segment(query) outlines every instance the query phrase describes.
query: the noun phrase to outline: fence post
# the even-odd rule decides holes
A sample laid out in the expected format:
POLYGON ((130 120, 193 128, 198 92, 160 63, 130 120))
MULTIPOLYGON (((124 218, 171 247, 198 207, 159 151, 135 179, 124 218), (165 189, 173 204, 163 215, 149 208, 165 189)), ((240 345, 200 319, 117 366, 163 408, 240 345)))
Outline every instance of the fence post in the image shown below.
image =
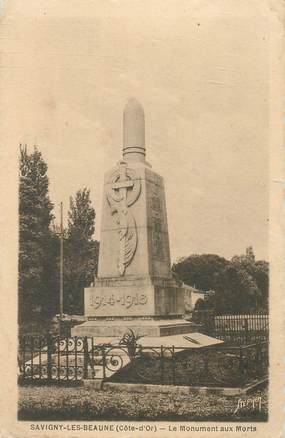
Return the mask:
POLYGON ((175 358, 175 347, 173 344, 172 349, 172 373, 173 383, 175 386, 176 382, 176 372, 175 365, 176 367, 175 358))
POLYGON ((247 344, 249 340, 249 336, 248 323, 248 318, 245 318, 245 336, 246 342, 247 344))
POLYGON ((42 338, 43 337, 39 336, 39 348, 38 352, 39 356, 39 379, 41 379, 42 375, 42 362, 41 358, 42 350, 41 352, 42 348, 42 338))
POLYGON ((103 380, 107 379, 106 378, 106 356, 105 347, 103 344, 102 349, 102 359, 103 375, 103 380))
POLYGON ((84 358, 84 371, 83 375, 84 379, 87 379, 88 377, 88 364, 89 360, 88 345, 88 341, 86 335, 83 340, 84 358))
POLYGON ((52 380, 52 338, 50 334, 48 334, 47 339, 47 378, 48 380, 52 380))
POLYGON ((95 377, 95 367, 94 350, 94 339, 92 336, 91 341, 91 363, 92 375, 92 379, 96 378, 95 377))
POLYGON ((74 377, 77 382, 78 363, 77 356, 77 336, 75 336, 74 339, 74 361, 75 373, 75 377, 74 377))
POLYGON ((57 379, 59 382, 60 378, 60 362, 61 354, 60 356, 61 351, 60 350, 61 346, 60 342, 61 340, 59 336, 57 338, 57 379))
POLYGON ((164 354, 163 347, 161 344, 160 353, 160 375, 161 383, 165 382, 164 381, 164 354))
POLYGON ((33 361, 34 355, 34 336, 32 336, 31 339, 31 379, 33 379, 34 375, 33 377, 34 371, 34 365, 33 361))

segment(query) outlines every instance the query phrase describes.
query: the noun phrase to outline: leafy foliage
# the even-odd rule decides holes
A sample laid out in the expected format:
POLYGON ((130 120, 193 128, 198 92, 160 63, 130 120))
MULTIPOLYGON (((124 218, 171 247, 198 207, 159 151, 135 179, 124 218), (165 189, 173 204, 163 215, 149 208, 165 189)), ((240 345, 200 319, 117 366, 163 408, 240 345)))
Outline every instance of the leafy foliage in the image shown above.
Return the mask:
POLYGON ((234 314, 256 312, 268 312, 268 287, 269 267, 267 261, 255 261, 253 249, 248 247, 245 255, 235 256, 230 261, 216 255, 209 254, 197 255, 195 254, 183 259, 177 263, 173 265, 173 271, 187 284, 205 291, 214 290, 215 294, 210 296, 203 307, 214 308, 217 314, 230 313, 234 314))
POLYGON ((253 252, 247 252, 247 256, 237 256, 233 257, 231 261, 233 265, 245 275, 247 274, 250 280, 255 286, 255 298, 256 310, 262 312, 268 312, 268 301, 269 279, 269 263, 263 260, 255 261, 255 258, 253 252))
MULTIPOLYGON (((60 246, 59 229, 53 223, 53 206, 48 195, 49 182, 47 174, 48 167, 43 159, 40 151, 35 147, 32 153, 28 152, 27 147, 20 146, 19 187, 19 321, 24 324, 34 318, 40 320, 48 318, 59 312, 59 268, 60 246)), ((97 270, 99 247, 99 242, 92 239, 95 227, 95 211, 91 205, 90 196, 90 191, 85 188, 76 193, 75 197, 70 199, 70 207, 68 219, 68 228, 64 232, 64 267, 65 311, 72 313, 81 313, 83 309, 83 288, 91 283, 97 270)))
POLYGON ((74 199, 70 196, 70 209, 68 213, 68 237, 79 245, 83 241, 89 241, 91 240, 95 230, 95 218, 96 216, 94 208, 91 205, 90 194, 90 190, 85 188, 81 190, 78 190, 76 194, 74 199))
POLYGON ((255 299, 258 293, 258 289, 255 283, 247 271, 240 269, 236 266, 229 264, 220 274, 217 278, 215 289, 215 294, 212 298, 212 302, 217 313, 229 313, 233 314, 250 313, 256 313, 256 301, 255 299))
POLYGON ((64 305, 66 313, 83 313, 83 290, 94 281, 94 276, 97 272, 99 248, 99 242, 93 239, 95 227, 95 211, 91 204, 90 195, 90 190, 83 188, 76 193, 75 197, 70 197, 70 205, 68 215, 68 227, 66 231, 66 236, 64 244, 64 305))
POLYGON ((202 290, 206 291, 212 289, 216 279, 219 274, 224 270, 226 266, 229 262, 224 258, 211 254, 206 254, 200 255, 194 254, 173 265, 173 271, 181 278, 183 282, 196 288, 202 290))
POLYGON ((51 234, 49 227, 53 216, 52 212, 53 206, 49 198, 48 191, 49 181, 47 175, 47 165, 43 159, 40 151, 35 147, 33 152, 29 154, 26 146, 20 145, 19 182, 19 319, 28 319, 38 313, 42 313, 47 302, 46 297, 48 293, 49 284, 45 281, 51 268, 49 255, 51 234))

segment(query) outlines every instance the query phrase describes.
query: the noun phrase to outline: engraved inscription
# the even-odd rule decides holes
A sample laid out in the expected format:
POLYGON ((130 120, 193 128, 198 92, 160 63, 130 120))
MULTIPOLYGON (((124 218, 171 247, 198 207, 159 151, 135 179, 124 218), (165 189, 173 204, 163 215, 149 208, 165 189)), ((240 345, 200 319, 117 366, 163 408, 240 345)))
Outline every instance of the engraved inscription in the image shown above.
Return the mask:
POLYGON ((161 211, 160 200, 156 193, 153 193, 152 200, 151 198, 152 211, 158 213, 159 215, 161 211))
POLYGON ((96 309, 101 308, 99 307, 113 306, 117 305, 125 307, 127 309, 140 305, 146 305, 148 300, 147 295, 143 294, 137 294, 133 295, 125 294, 119 295, 112 294, 108 295, 103 295, 105 296, 95 295, 90 297, 90 306, 96 309))
POLYGON ((162 230, 161 219, 161 207, 160 200, 157 193, 153 193, 151 200, 152 214, 152 250, 153 258, 163 261, 164 259, 164 250, 162 230))
POLYGON ((161 223, 160 218, 153 217, 153 222, 153 256, 158 259, 163 260, 163 246, 161 230, 161 223))

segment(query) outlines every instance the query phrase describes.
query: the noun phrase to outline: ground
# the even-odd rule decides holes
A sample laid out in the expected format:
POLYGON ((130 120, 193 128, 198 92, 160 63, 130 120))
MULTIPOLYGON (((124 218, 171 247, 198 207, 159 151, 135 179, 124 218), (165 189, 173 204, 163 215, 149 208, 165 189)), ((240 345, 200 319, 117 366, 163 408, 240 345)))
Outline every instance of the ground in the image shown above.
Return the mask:
POLYGON ((155 420, 174 421, 267 421, 267 389, 260 390, 246 396, 234 397, 195 394, 187 395, 159 394, 151 393, 141 394, 137 393, 117 392, 109 390, 101 391, 84 387, 26 386, 19 388, 19 419, 32 421, 39 420, 45 421, 54 420, 71 420, 75 421, 86 420, 122 420, 151 421, 155 420))
MULTIPOLYGON (((258 391, 250 395, 239 397, 229 397, 214 395, 202 395, 198 394, 182 395, 147 393, 145 394, 94 390, 84 387, 54 386, 27 386, 19 387, 19 419, 35 421, 62 420, 78 421, 83 420, 113 420, 148 421, 156 420, 173 421, 267 421, 267 390, 258 391)), ((47 335, 47 329, 46 321, 35 322, 30 322, 20 327, 20 334, 47 335)), ((58 328, 54 320, 49 326, 49 333, 56 334, 58 328)))

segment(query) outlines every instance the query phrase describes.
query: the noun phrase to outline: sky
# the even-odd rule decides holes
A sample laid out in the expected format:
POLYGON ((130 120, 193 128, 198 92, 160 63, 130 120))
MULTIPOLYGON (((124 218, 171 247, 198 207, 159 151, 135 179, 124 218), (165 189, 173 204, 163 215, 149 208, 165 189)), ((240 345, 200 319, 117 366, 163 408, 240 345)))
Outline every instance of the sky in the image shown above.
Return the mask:
POLYGON ((83 0, 79 2, 29 0, 24 11, 21 1, 7 2, 0 32, 0 46, 2 50, 0 91, 2 115, 0 133, 12 155, 17 156, 19 143, 26 143, 30 149, 36 144, 48 165, 51 198, 58 221, 60 201, 64 202, 64 214, 66 218, 69 199, 79 188, 90 187, 92 203, 96 211, 96 238, 100 239, 100 221, 104 173, 116 164, 121 157, 123 108, 130 97, 136 97, 144 107, 146 123, 146 144, 147 158, 154 170, 164 177, 172 261, 191 254, 214 253, 228 258, 245 252, 247 246, 252 245, 258 259, 268 259, 268 206, 269 54, 268 24, 254 1, 251 8, 243 1, 200 1, 83 0))

